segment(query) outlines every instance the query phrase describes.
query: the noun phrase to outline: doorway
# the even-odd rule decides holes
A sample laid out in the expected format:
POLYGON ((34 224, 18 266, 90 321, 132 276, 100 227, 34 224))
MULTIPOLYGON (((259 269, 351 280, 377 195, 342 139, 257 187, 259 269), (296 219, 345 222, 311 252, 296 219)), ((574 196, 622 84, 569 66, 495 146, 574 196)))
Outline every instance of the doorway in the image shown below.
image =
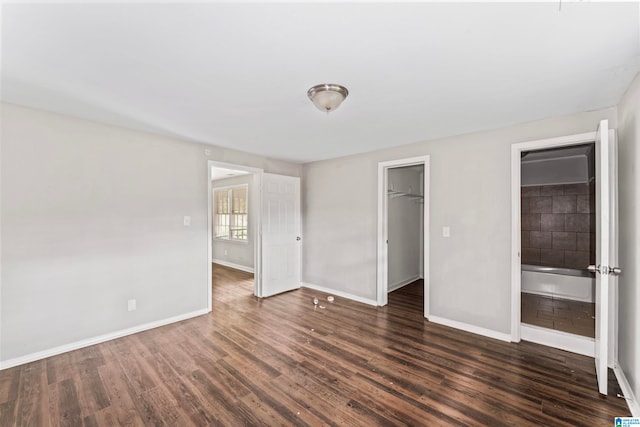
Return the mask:
POLYGON ((596 219, 595 200, 595 147, 593 143, 546 149, 523 151, 521 153, 521 324, 585 337, 591 340, 595 339, 595 273, 588 271, 587 266, 595 264, 596 219))
POLYGON ((608 120, 599 122, 598 131, 564 137, 513 144, 511 152, 512 216, 512 275, 511 304, 512 316, 511 323, 512 341, 518 342, 522 339, 594 357, 599 390, 602 394, 607 394, 607 366, 612 367, 617 359, 617 320, 616 313, 617 303, 616 272, 620 270, 614 267, 617 263, 617 159, 614 130, 608 129, 608 120), (522 192, 522 154, 533 151, 572 147, 592 143, 595 147, 595 198, 596 222, 595 265, 588 265, 589 271, 595 271, 595 339, 590 338, 571 333, 533 326, 522 323, 521 298, 523 280, 524 250, 522 232, 523 213, 521 209, 522 192))
POLYGON ((416 157, 379 163, 378 174, 378 263, 377 286, 377 303, 380 307, 388 304, 388 293, 408 285, 422 287, 421 292, 411 292, 422 297, 422 309, 424 317, 428 317, 429 309, 429 156, 416 157))
POLYGON ((261 244, 258 231, 261 223, 261 212, 260 205, 261 195, 262 169, 215 161, 208 161, 208 277, 207 290, 209 310, 212 309, 212 281, 214 277, 219 280, 239 282, 238 288, 252 291, 254 296, 260 296, 261 244))

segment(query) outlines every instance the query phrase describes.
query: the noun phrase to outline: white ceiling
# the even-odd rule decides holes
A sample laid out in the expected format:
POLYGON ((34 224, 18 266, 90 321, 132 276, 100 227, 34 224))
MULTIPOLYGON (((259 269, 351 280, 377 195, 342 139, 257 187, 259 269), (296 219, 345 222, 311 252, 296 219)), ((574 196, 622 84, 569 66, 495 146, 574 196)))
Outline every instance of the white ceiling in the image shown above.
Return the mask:
POLYGON ((556 3, 350 3, 261 3, 167 4, 3 4, 2 15, 2 98, 6 101, 128 127, 299 162, 307 162, 615 105, 640 68, 639 12, 637 3, 566 3, 556 3), (341 108, 329 115, 319 112, 306 97, 307 88, 319 83, 340 83, 351 91, 341 108))
POLYGON ((242 175, 249 174, 249 172, 218 167, 211 167, 211 179, 212 181, 229 178, 236 176, 242 175))

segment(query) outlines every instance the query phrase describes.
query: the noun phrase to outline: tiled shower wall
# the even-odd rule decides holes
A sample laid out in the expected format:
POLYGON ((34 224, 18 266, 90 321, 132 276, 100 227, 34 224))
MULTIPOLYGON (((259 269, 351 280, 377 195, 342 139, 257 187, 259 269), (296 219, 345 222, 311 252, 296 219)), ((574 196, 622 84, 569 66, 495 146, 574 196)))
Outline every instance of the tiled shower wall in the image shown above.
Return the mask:
POLYGON ((595 264, 595 184, 591 183, 521 187, 521 231, 522 263, 536 265, 577 269, 585 269, 590 264, 595 264))

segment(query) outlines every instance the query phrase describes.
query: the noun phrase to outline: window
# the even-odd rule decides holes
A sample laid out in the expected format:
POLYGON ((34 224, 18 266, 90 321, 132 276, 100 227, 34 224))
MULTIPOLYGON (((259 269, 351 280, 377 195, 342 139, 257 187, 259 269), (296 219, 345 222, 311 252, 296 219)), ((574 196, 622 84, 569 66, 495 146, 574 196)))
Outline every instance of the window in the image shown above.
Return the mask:
POLYGON ((247 241, 248 235, 248 211, 247 207, 248 185, 214 190, 214 210, 215 214, 214 223, 214 238, 219 239, 238 241, 247 241))

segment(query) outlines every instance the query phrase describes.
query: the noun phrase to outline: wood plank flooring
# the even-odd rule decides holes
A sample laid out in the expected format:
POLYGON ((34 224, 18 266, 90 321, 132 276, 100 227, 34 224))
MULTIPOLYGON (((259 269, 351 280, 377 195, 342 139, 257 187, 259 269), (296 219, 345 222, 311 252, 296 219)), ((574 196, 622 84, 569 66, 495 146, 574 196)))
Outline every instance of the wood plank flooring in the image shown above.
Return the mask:
POLYGON ((108 426, 305 425, 524 426, 612 426, 613 417, 630 415, 624 401, 614 396, 619 390, 614 380, 609 384, 613 396, 598 395, 592 359, 530 343, 505 343, 429 323, 422 316, 422 283, 414 283, 390 294, 388 307, 376 308, 338 298, 331 304, 321 292, 303 289, 262 300, 253 297, 251 275, 215 265, 213 281, 213 313, 6 370, 0 372, 0 426, 108 426), (315 309, 312 300, 315 295, 321 301, 315 309))

